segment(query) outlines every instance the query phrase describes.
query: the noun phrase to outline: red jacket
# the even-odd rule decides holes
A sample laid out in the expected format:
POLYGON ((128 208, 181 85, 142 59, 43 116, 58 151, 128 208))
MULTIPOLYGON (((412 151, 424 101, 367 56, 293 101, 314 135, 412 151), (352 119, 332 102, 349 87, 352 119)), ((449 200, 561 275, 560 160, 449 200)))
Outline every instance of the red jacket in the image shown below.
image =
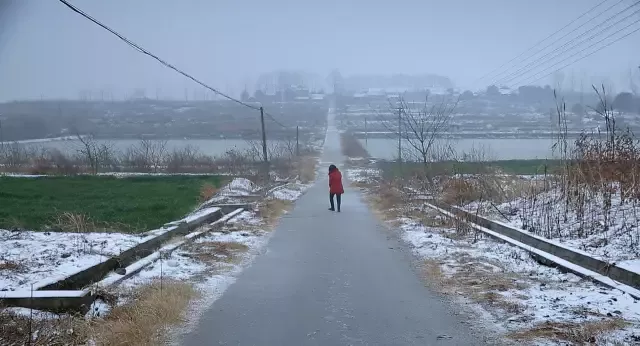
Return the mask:
POLYGON ((343 194, 344 190, 342 182, 342 176, 340 171, 336 168, 336 169, 329 173, 329 185, 330 193, 335 194, 343 194))

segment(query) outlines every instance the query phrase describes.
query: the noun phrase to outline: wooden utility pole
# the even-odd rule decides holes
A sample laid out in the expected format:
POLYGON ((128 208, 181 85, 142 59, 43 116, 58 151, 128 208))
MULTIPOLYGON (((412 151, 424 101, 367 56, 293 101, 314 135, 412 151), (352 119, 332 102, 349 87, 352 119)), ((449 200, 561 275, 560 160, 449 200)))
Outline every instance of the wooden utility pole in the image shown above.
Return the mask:
POLYGON ((300 155, 299 146, 299 126, 296 126, 296 156, 298 157, 300 155))
POLYGON ((398 108, 398 161, 401 166, 402 162, 402 134, 401 127, 402 117, 401 119, 402 112, 402 108, 400 105, 398 108))
POLYGON ((263 107, 260 107, 261 123, 262 137, 262 141, 263 159, 266 167, 267 163, 268 165, 267 145, 266 138, 266 134, 264 118, 264 112, 263 107))
POLYGON ((365 146, 368 146, 368 134, 367 123, 367 119, 365 116, 364 120, 365 134, 365 146))

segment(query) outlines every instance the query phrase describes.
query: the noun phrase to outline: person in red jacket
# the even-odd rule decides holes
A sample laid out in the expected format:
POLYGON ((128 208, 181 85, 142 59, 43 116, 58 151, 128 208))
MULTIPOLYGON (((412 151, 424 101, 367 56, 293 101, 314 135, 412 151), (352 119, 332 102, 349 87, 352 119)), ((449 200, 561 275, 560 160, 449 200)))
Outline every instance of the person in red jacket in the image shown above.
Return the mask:
POLYGON ((328 209, 331 211, 335 211, 334 202, 334 196, 336 196, 337 207, 337 211, 340 212, 341 208, 341 196, 344 192, 342 181, 342 177, 341 173, 336 166, 332 164, 329 167, 329 187, 330 203, 331 207, 328 209))

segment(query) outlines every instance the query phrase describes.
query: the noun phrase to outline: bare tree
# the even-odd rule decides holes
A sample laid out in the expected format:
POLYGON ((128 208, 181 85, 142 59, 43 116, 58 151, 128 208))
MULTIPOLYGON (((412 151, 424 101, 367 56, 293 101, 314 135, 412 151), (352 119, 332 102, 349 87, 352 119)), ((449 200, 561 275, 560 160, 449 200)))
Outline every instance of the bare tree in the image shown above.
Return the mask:
POLYGON ((100 168, 112 161, 115 157, 113 150, 113 144, 109 143, 100 143, 96 141, 93 135, 88 135, 84 136, 77 134, 77 137, 81 144, 81 148, 78 149, 78 153, 83 161, 89 166, 90 172, 92 174, 97 174, 100 170, 100 168))
POLYGON ((130 166, 141 172, 152 172, 157 173, 162 167, 167 157, 167 140, 155 140, 143 139, 136 145, 128 149, 125 155, 125 160, 129 166, 130 166))
POLYGON ((444 137, 445 132, 449 128, 452 116, 457 106, 459 99, 452 101, 444 96, 439 102, 431 103, 426 97, 424 102, 418 107, 414 107, 402 98, 399 98, 395 106, 391 107, 399 112, 397 130, 399 137, 404 143, 403 150, 403 154, 408 155, 408 158, 422 163, 425 172, 427 171, 429 162, 443 160, 452 157, 452 149, 444 137))

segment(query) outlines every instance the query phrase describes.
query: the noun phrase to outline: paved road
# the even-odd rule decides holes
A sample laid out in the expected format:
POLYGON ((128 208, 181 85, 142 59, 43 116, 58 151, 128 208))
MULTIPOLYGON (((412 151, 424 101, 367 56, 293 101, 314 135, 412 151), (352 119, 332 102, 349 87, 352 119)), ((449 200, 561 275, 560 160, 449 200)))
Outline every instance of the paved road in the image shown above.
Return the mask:
POLYGON ((474 338, 453 312, 453 308, 427 289, 412 269, 407 253, 397 249, 398 242, 390 237, 363 202, 358 192, 348 187, 343 199, 343 213, 328 212, 328 190, 325 170, 329 162, 339 164, 342 160, 337 133, 332 125, 332 117, 330 112, 330 125, 325 145, 322 172, 316 184, 298 200, 293 211, 283 218, 269 244, 266 253, 258 257, 255 261, 203 316, 196 330, 185 336, 183 345, 405 345, 482 345, 481 341, 474 338))

